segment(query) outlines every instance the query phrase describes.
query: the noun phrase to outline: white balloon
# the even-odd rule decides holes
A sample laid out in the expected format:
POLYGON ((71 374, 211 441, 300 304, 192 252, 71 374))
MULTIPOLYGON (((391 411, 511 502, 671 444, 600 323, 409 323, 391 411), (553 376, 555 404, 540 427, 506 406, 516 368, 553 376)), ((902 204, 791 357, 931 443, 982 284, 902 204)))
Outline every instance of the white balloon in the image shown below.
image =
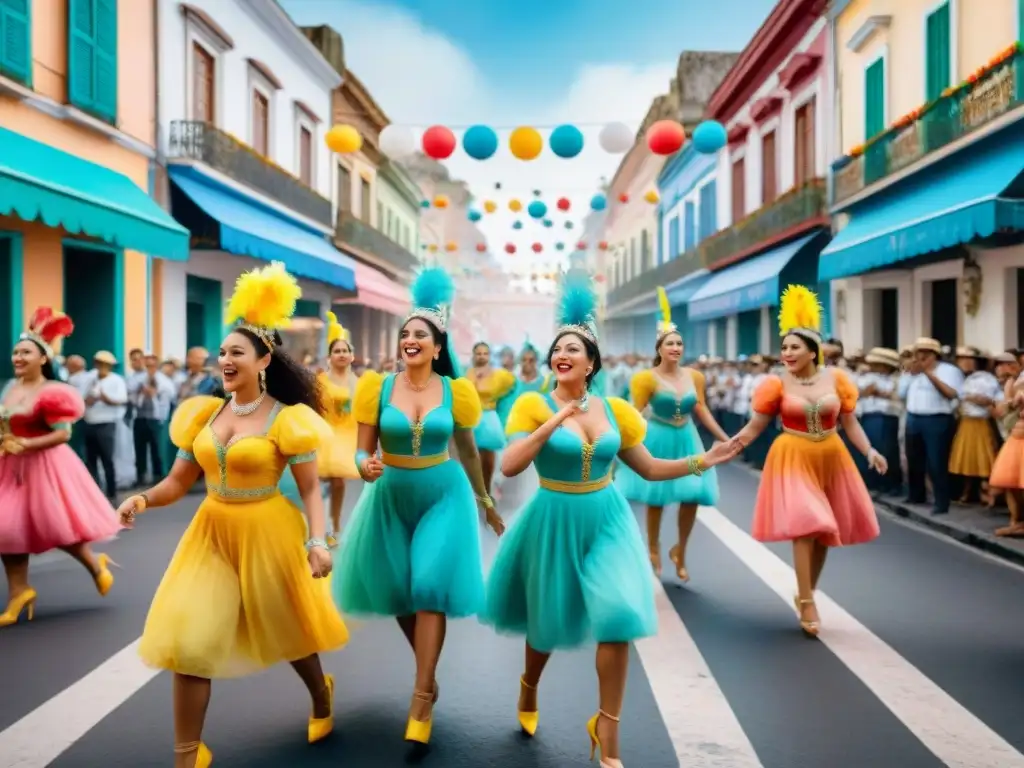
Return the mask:
POLYGON ((601 146, 606 152, 614 154, 620 154, 629 150, 635 142, 635 136, 628 126, 620 122, 614 122, 606 125, 602 128, 599 137, 599 142, 601 146))
POLYGON ((413 154, 416 150, 416 141, 412 131, 406 128, 392 124, 385 127, 379 135, 379 147, 384 154, 393 159, 400 159, 413 154))

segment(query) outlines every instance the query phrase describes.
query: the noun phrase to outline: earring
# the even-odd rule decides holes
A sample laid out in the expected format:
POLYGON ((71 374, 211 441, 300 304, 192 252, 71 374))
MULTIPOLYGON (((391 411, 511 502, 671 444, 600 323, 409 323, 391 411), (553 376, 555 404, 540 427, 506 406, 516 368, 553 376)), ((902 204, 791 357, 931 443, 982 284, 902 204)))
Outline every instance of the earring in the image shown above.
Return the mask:
POLYGON ((259 379, 259 387, 261 392, 266 391, 266 373, 265 369, 259 371, 258 377, 259 379))
POLYGON ((593 369, 589 367, 588 367, 585 374, 589 376, 592 372, 593 369))

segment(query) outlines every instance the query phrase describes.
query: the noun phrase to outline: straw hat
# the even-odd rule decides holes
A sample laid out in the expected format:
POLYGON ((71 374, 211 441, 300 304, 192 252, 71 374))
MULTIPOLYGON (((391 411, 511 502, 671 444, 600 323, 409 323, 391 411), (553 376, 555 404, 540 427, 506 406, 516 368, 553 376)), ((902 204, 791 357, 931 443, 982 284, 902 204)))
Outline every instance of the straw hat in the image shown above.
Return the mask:
POLYGON ((956 348, 955 357, 958 358, 969 358, 979 360, 988 360, 991 356, 990 354, 972 346, 961 346, 956 348))
POLYGON ((1016 356, 1011 352, 1003 352, 994 356, 993 361, 997 364, 1015 364, 1018 362, 1016 356))
POLYGON ((901 364, 900 353, 892 349, 880 347, 874 347, 864 358, 866 363, 884 365, 896 369, 900 368, 901 364))
POLYGON ((112 366, 117 366, 117 359, 111 352, 104 350, 100 350, 93 355, 93 363, 103 363, 112 366))
POLYGON ((914 352, 923 351, 931 352, 938 356, 942 356, 942 346, 940 342, 934 338, 924 337, 919 337, 913 345, 914 352))

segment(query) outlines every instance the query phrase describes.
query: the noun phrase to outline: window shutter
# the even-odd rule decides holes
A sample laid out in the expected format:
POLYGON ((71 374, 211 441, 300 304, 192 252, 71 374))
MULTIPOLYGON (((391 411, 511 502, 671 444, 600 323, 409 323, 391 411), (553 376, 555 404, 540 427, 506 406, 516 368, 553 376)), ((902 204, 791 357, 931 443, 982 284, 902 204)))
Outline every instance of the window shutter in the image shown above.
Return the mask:
POLYGON ((73 105, 91 112, 94 108, 94 71, 95 27, 93 0, 68 0, 68 72, 67 79, 68 101, 73 105))
POLYGON ((943 90, 950 85, 951 55, 951 24, 949 3, 946 3, 928 16, 926 22, 926 101, 930 102, 940 97, 943 90))
POLYGON ((865 74, 865 142, 885 131, 885 60, 880 58, 868 67, 865 74))
POLYGON ((696 232, 697 232, 695 216, 695 206, 693 201, 686 201, 684 208, 684 239, 682 252, 686 252, 693 248, 696 243, 696 232))
POLYGON ((30 0, 0 0, 0 73, 27 85, 31 83, 32 64, 31 49, 30 0))
POLYGON ((94 109, 97 114, 114 124, 117 119, 117 100, 118 92, 117 75, 118 71, 117 62, 118 38, 117 29, 118 17, 117 0, 94 0, 95 6, 96 33, 95 37, 94 90, 94 109))

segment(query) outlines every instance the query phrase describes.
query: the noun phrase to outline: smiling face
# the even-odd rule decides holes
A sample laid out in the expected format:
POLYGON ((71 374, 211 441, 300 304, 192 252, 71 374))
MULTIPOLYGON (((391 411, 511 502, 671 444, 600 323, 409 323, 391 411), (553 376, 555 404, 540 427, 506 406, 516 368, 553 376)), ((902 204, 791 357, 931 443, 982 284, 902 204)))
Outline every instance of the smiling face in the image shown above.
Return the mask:
POLYGON ((21 340, 15 346, 12 353, 12 364, 15 376, 33 378, 39 375, 42 366, 46 358, 39 346, 30 340, 21 340))
POLYGON ((402 359, 408 370, 425 365, 429 366, 439 353, 433 329, 426 321, 420 318, 412 318, 402 329, 399 343, 402 359))
POLYGON ((795 334, 789 334, 783 338, 781 348, 781 358, 787 369, 792 374, 797 374, 816 364, 816 354, 808 344, 806 340, 795 334))
POLYGON ((670 333, 664 337, 659 346, 658 351, 664 360, 677 364, 682 359, 684 348, 682 337, 676 333, 670 333))
POLYGON ((349 343, 343 339, 339 339, 332 344, 329 354, 329 360, 332 368, 339 370, 347 369, 351 365, 353 358, 353 352, 349 343))
POLYGON ((558 383, 578 386, 584 384, 588 375, 588 369, 592 368, 592 362, 582 338, 575 334, 568 333, 557 339, 552 348, 550 358, 550 366, 558 383))
POLYGON ((488 346, 484 344, 477 344, 473 349, 473 365, 478 368, 487 366, 490 362, 490 350, 488 346))
POLYGON ((270 362, 270 353, 259 356, 252 340, 243 333, 236 331, 227 335, 222 342, 219 352, 218 359, 224 390, 229 393, 245 387, 258 383, 259 372, 266 369, 270 362))

